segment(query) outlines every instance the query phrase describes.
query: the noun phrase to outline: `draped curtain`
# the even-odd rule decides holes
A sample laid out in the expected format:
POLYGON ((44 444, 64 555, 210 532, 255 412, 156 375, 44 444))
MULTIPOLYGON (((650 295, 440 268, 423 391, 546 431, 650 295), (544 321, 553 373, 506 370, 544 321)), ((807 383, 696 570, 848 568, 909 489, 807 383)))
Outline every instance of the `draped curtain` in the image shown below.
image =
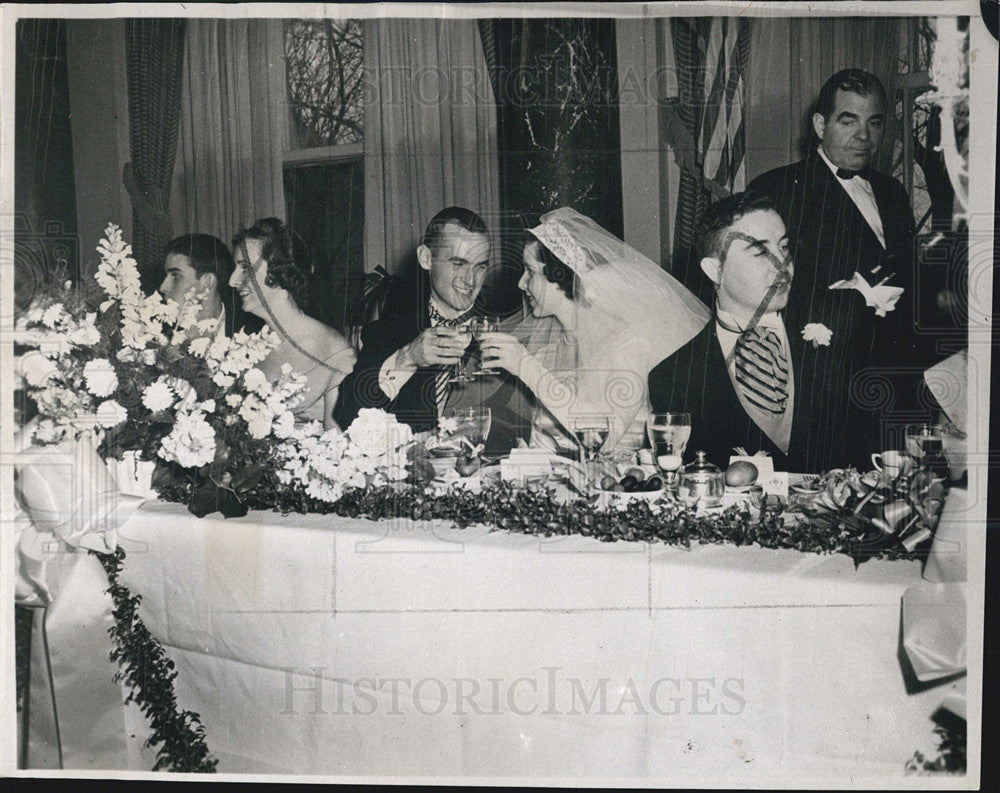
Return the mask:
POLYGON ((475 20, 381 19, 365 20, 364 53, 366 78, 377 94, 366 104, 364 121, 365 193, 365 270, 371 273, 379 264, 396 274, 410 261, 426 224, 444 206, 461 205, 478 212, 492 229, 499 220, 499 191, 496 110, 478 28, 475 20))
POLYGON ((175 179, 175 198, 171 210, 179 233, 197 232, 213 234, 228 244, 234 233, 262 217, 285 215, 282 175, 282 125, 286 111, 281 20, 239 19, 192 19, 188 21, 188 47, 184 61, 180 127, 180 162, 175 179))
POLYGON ((145 288, 154 287, 165 246, 173 234, 168 210, 172 178, 177 150, 178 127, 180 115, 181 76, 186 19, 127 19, 126 24, 126 51, 131 162, 126 165, 123 177, 133 203, 133 247, 145 288))

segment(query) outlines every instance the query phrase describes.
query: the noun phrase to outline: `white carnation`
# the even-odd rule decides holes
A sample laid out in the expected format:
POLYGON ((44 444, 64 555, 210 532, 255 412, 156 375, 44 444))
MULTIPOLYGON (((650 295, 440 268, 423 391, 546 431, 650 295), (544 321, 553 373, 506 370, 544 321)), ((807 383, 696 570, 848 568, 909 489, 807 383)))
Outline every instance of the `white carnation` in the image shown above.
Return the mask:
POLYGON ((114 399, 102 402, 98 407, 96 413, 97 419, 100 426, 107 428, 113 427, 127 420, 128 416, 127 410, 114 399))
POLYGON ((824 346, 828 346, 832 338, 832 331, 821 323, 809 323, 804 326, 801 332, 803 339, 808 342, 813 342, 814 347, 824 346))
POLYGON ((41 323, 50 328, 55 329, 57 325, 66 315, 62 304, 54 304, 45 310, 41 318, 41 323))
POLYGON ((88 391, 96 397, 105 397, 111 395, 118 386, 118 380, 111 362, 104 358, 98 358, 87 362, 84 367, 84 375, 88 391))
POLYGON ((179 415, 170 434, 163 439, 158 455, 169 461, 176 461, 184 468, 196 468, 210 463, 214 460, 216 451, 216 442, 214 430, 199 412, 183 413, 179 415))
POLYGON ((21 358, 22 375, 30 387, 41 387, 53 374, 57 373, 58 369, 54 362, 38 351, 30 351, 21 358))
POLYGON ((144 389, 142 399, 143 405, 153 413, 168 409, 174 404, 175 396, 174 392, 162 377, 144 389))
POLYGON ((35 428, 33 436, 35 440, 42 444, 54 443, 62 438, 63 433, 51 419, 45 419, 38 422, 35 428))

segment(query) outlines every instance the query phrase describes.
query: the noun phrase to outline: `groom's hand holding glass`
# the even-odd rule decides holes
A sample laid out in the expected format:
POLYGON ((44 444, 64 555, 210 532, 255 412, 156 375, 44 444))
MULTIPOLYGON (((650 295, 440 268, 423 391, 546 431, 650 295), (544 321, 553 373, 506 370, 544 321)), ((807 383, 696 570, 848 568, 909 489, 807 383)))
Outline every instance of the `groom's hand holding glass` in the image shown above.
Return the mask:
POLYGON ((402 358, 399 364, 411 364, 417 367, 448 366, 459 363, 472 338, 469 328, 440 326, 426 328, 414 341, 401 348, 398 355, 402 358))

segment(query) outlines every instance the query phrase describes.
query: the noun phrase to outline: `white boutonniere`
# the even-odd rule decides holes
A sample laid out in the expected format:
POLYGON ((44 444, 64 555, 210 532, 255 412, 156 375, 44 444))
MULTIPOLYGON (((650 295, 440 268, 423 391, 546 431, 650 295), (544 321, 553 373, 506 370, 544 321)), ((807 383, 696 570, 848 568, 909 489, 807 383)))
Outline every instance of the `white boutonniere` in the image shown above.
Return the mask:
POLYGON ((802 336, 805 341, 813 343, 814 348, 821 346, 829 346, 832 336, 832 331, 821 323, 807 323, 801 331, 802 336))
POLYGON ((877 316, 884 317, 888 311, 894 310, 896 303, 905 290, 901 287, 889 286, 884 283, 892 276, 887 277, 874 286, 870 285, 864 277, 856 271, 851 279, 841 280, 829 285, 829 289, 855 289, 860 292, 865 299, 866 305, 874 308, 877 316))

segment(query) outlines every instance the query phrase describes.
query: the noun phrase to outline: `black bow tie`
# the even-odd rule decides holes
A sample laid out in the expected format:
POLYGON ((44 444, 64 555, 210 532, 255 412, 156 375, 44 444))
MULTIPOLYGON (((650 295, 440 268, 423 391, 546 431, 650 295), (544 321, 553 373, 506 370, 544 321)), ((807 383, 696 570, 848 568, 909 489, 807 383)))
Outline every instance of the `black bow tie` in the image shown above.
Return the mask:
POLYGON ((854 171, 842 168, 837 168, 836 175, 839 179, 849 180, 857 176, 870 182, 871 168, 867 166, 857 171, 854 171))

